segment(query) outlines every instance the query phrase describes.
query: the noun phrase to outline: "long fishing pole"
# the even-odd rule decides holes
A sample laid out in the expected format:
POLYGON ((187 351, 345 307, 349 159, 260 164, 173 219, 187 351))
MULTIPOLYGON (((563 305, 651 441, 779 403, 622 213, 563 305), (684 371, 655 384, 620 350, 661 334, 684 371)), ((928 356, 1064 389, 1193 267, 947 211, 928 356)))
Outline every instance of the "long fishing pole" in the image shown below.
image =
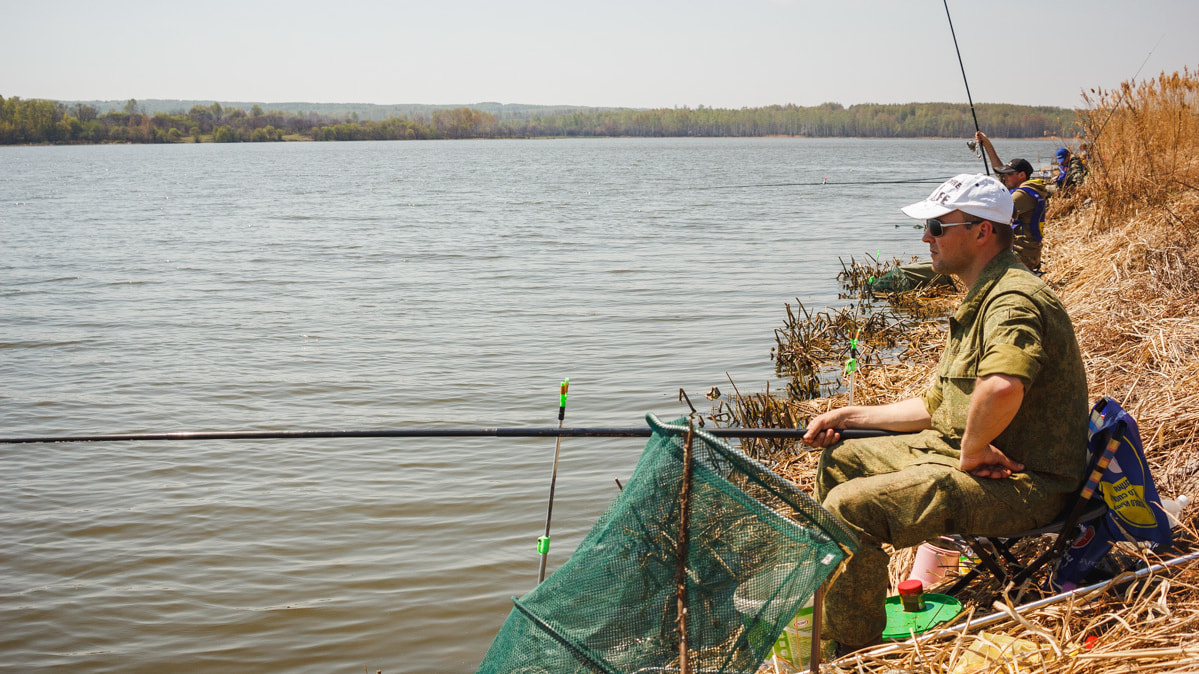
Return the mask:
MULTIPOLYGON (((548 553, 550 546, 550 535, 552 511, 560 453, 562 435, 558 435, 555 447, 544 535, 538 539, 538 550, 540 557, 538 583, 544 581, 548 553)), ((559 430, 561 430, 564 423, 569 377, 560 384, 560 406, 558 415, 559 423, 559 430)))
POLYGON ((826 179, 822 181, 799 182, 722 185, 686 188, 690 191, 697 191, 781 187, 811 187, 834 186, 879 185, 904 184, 940 184, 951 176, 940 177, 882 180, 838 181, 830 181, 826 179))
MULTIPOLYGON (((0 438, 0 444, 68 443, 138 441, 252 440, 330 438, 417 438, 440 437, 650 437, 653 431, 647 426, 634 427, 527 427, 417 428, 368 430, 240 431, 107 434, 14 437, 0 438)), ((710 434, 719 437, 760 438, 771 439, 800 439, 806 432, 806 428, 757 428, 729 427, 703 429, 710 434)), ((844 439, 875 437, 894 433, 875 429, 849 429, 838 431, 844 439)))
MULTIPOLYGON (((979 126, 967 79, 963 61, 960 52, 948 5, 948 0, 943 0, 944 5, 959 63, 975 127, 977 133, 981 130, 979 126)), ((990 176, 990 170, 986 154, 984 151, 982 158, 986 175, 990 176)))
MULTIPOLYGON (((1096 142, 1110 119, 1123 101, 1126 91, 1122 89, 1121 93, 1095 134, 1090 140, 1093 145, 1096 142)), ((1136 72, 1130 80, 1130 89, 1132 81, 1134 82, 1162 40, 1166 36, 1163 34, 1149 52, 1136 72)))

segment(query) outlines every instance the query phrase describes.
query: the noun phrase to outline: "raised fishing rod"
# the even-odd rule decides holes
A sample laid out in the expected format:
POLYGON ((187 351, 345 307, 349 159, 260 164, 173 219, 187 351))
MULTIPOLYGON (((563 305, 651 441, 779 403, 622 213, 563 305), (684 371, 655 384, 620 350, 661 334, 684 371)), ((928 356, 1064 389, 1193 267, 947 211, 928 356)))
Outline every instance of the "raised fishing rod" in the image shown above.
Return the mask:
MULTIPOLYGON (((1089 141, 1093 144, 1096 142, 1110 119, 1123 101, 1126 91, 1122 89, 1120 95, 1095 134, 1089 141)), ((1130 90, 1131 88, 1131 83, 1135 81, 1141 71, 1147 63, 1153 53, 1160 44, 1165 35, 1164 33, 1149 52, 1136 72, 1130 80, 1130 90)))
MULTIPOLYGON (((239 431, 106 434, 12 437, 0 438, 0 444, 68 443, 136 441, 252 440, 328 438, 413 438, 448 437, 650 437, 653 431, 647 426, 634 427, 527 427, 417 428, 366 430, 239 431)), ((806 432, 806 428, 754 428, 731 427, 702 429, 717 437, 762 438, 769 439, 800 439, 806 432)), ((874 429, 848 429, 838 431, 844 439, 876 437, 895 433, 874 429)))
MULTIPOLYGON (((981 130, 979 126, 966 75, 963 62, 948 6, 948 0, 943 0, 944 5, 959 63, 974 123, 976 129, 976 133, 981 130)), ((986 175, 990 176, 990 170, 987 157, 983 151, 982 158, 986 175)))
MULTIPOLYGON (((550 545, 550 533, 552 512, 562 435, 558 435, 555 447, 551 480, 550 486, 544 535, 538 539, 538 544, 537 548, 540 556, 538 583, 544 581, 548 553, 550 545)), ((562 429, 564 420, 569 382, 569 377, 560 384, 560 406, 558 416, 559 424, 558 429, 562 429)))

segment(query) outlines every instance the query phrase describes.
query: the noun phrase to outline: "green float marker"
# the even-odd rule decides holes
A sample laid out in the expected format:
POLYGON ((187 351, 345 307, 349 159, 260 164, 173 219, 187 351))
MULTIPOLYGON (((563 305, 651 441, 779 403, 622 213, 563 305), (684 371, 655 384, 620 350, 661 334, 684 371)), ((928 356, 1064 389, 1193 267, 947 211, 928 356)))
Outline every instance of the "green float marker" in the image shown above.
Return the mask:
POLYGON ((850 341, 850 357, 845 364, 845 373, 848 377, 849 399, 849 404, 853 406, 854 392, 854 375, 858 369, 858 339, 861 330, 860 326, 857 333, 850 341))
MULTIPOLYGON (((540 557, 538 580, 539 584, 544 580, 548 553, 550 548, 550 534, 553 502, 561 443, 561 435, 559 435, 556 442, 547 511, 547 515, 544 535, 538 539, 537 549, 540 557)), ((569 377, 560 383, 560 406, 558 414, 559 424, 559 429, 563 427, 569 383, 569 377)))

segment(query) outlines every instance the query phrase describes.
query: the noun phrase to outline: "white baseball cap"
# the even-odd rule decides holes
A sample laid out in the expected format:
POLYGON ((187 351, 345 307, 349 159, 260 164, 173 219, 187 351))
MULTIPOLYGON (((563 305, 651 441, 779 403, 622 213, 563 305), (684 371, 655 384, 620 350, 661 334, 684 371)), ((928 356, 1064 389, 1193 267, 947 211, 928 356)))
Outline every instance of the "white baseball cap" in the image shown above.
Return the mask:
POLYGON ((1011 224, 1014 208, 1014 202, 1008 189, 996 178, 980 174, 960 174, 944 182, 924 200, 902 208, 902 212, 910 217, 921 220, 943 216, 955 210, 960 210, 972 216, 995 223, 1011 224))

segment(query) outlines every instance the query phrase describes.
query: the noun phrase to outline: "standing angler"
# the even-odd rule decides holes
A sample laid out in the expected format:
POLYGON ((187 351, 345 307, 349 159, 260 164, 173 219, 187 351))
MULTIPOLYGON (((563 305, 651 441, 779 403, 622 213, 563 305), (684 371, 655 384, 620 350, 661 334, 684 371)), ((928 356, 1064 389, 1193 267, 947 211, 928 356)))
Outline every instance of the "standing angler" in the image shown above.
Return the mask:
POLYGON ((903 548, 948 534, 1010 535, 1051 522, 1081 482, 1086 462, 1088 391, 1084 368, 1070 319, 1054 292, 1023 266, 1012 252, 1011 196, 998 179, 964 173, 944 183, 925 200, 901 209, 908 216, 926 221, 922 240, 929 246, 935 272, 954 275, 970 289, 949 321, 948 339, 931 386, 922 396, 882 406, 849 406, 832 410, 811 419, 803 442, 823 450, 816 477, 816 498, 854 532, 862 545, 830 588, 824 604, 827 632, 841 653, 878 643, 886 624, 884 601, 888 585, 888 558, 881 545, 903 548), (841 441, 840 431, 852 428, 878 428, 902 434, 841 441))
POLYGON ((989 138, 979 130, 975 137, 980 146, 985 149, 995 168, 995 172, 1006 188, 1010 190, 1015 210, 1013 222, 1013 249, 1025 266, 1035 273, 1040 273, 1042 246, 1046 207, 1046 199, 1049 195, 1047 186, 1042 180, 1032 178, 1033 168, 1027 160, 1018 158, 1004 164, 997 154, 989 138))

